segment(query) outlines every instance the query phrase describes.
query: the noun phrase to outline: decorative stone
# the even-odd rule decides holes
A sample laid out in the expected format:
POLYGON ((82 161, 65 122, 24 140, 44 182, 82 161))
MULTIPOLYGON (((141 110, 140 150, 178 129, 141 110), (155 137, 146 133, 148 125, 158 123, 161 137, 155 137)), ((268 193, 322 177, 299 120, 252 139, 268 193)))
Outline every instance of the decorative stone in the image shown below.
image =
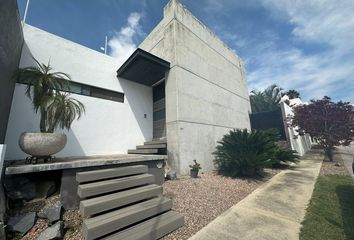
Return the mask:
POLYGON ((60 204, 53 205, 46 208, 45 208, 42 212, 38 213, 38 217, 48 219, 50 223, 53 223, 60 220, 61 219, 62 211, 62 204, 58 203, 60 204))
POLYGON ((19 215, 12 217, 11 216, 7 222, 7 226, 10 231, 17 232, 24 234, 30 230, 34 225, 36 217, 36 213, 32 212, 22 215, 19 215))
POLYGON ((52 226, 48 228, 41 233, 37 239, 38 240, 47 240, 62 239, 63 229, 63 223, 64 222, 60 221, 58 222, 52 226))
POLYGON ((33 199, 36 195, 36 188, 35 183, 29 181, 27 178, 23 177, 14 177, 12 178, 8 178, 4 180, 4 186, 6 190, 6 194, 10 199, 15 200, 26 200, 28 201, 33 199))
POLYGON ((166 175, 166 179, 170 180, 174 180, 177 179, 177 172, 175 171, 171 171, 173 170, 169 171, 166 175))
POLYGON ((63 149, 66 145, 67 139, 66 135, 62 133, 31 133, 25 132, 21 134, 19 141, 19 145, 22 151, 32 156, 37 157, 47 157, 57 153, 63 149))
POLYGON ((37 185, 37 198, 47 198, 54 194, 56 192, 57 188, 57 187, 54 181, 47 181, 43 182, 39 182, 37 185))

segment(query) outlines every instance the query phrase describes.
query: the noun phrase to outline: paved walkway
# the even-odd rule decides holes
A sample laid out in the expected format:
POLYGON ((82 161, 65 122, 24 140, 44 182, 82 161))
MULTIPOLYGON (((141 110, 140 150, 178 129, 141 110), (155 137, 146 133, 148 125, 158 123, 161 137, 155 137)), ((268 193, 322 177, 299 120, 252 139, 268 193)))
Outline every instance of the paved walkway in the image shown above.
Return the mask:
POLYGON ((340 147, 338 150, 343 160, 345 166, 348 170, 350 174, 354 177, 352 166, 354 155, 354 144, 353 142, 350 146, 346 147, 340 147))
POLYGON ((300 163, 291 170, 286 170, 281 172, 237 204, 222 214, 192 237, 188 240, 259 240, 298 240, 298 235, 302 221, 305 215, 307 205, 311 197, 315 183, 321 167, 323 157, 315 153, 305 154, 300 163))

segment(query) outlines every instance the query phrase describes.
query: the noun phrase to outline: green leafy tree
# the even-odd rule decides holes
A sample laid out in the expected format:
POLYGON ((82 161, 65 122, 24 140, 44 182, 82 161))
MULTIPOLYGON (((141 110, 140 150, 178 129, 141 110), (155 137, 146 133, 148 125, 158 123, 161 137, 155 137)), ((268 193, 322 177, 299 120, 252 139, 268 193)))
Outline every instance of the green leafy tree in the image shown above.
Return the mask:
POLYGON ((80 118, 85 111, 84 105, 80 102, 71 98, 66 94, 61 93, 60 91, 70 89, 69 84, 70 76, 62 72, 53 72, 49 62, 47 65, 38 62, 35 58, 33 58, 37 66, 21 68, 16 72, 15 77, 18 82, 27 83, 26 95, 31 99, 35 112, 40 114, 40 132, 53 132, 56 127, 65 128, 69 129, 73 120, 80 118))
POLYGON ((354 135, 354 107, 348 102, 338 101, 340 102, 332 102, 330 97, 325 96, 322 100, 311 100, 309 104, 305 104, 294 108, 294 116, 290 118, 290 125, 297 128, 300 135, 307 133, 318 141, 319 145, 323 147, 327 156, 333 162, 333 151, 335 147, 340 145, 347 146, 353 141, 354 135))
POLYGON ((264 91, 253 90, 250 95, 250 99, 252 111, 254 113, 260 112, 271 111, 276 110, 279 106, 279 104, 283 95, 283 91, 282 88, 275 84, 268 86, 264 91))

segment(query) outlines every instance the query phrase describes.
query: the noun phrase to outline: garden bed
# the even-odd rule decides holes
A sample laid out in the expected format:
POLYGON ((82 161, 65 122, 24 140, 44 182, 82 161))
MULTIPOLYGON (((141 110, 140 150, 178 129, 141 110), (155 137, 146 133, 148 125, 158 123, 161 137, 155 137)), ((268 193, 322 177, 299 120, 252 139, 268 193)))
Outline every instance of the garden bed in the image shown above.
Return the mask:
POLYGON ((173 181, 168 181, 164 183, 164 194, 172 199, 173 199, 173 209, 182 214, 185 218, 185 225, 181 228, 168 235, 163 238, 165 240, 180 240, 187 239, 193 235, 222 213, 240 201, 272 177, 282 170, 277 169, 264 169, 264 178, 255 179, 239 178, 234 179, 221 176, 214 173, 208 173, 200 174, 200 178, 194 179, 187 177, 182 177, 173 181))
MULTIPOLYGON (((209 173, 200 174, 200 177, 195 179, 185 176, 173 181, 168 181, 164 183, 164 195, 173 199, 173 209, 182 214, 185 218, 185 225, 181 228, 163 238, 165 240, 181 240, 189 238, 219 215, 237 203, 248 195, 269 179, 281 171, 278 169, 265 169, 263 173, 263 178, 259 177, 255 179, 245 178, 238 178, 234 179, 221 176, 211 172, 209 173)), ((64 240, 83 240, 81 229, 82 220, 78 211, 66 211, 62 219, 64 226, 64 240)), ((58 193, 47 199, 34 200, 26 203, 24 207, 11 212, 11 214, 22 214, 30 212, 40 212, 49 206, 58 204, 60 200, 58 193)), ((28 233, 23 236, 19 235, 8 236, 9 239, 34 240, 49 226, 47 221, 38 217, 33 227, 28 233)))

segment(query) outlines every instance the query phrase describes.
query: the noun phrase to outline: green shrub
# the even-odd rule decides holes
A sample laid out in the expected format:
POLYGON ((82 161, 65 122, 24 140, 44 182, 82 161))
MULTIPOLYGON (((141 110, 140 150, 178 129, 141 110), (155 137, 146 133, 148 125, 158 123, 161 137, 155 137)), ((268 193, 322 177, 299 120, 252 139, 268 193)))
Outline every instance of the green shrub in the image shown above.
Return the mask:
POLYGON ((298 157, 293 150, 281 148, 275 143, 280 140, 280 135, 278 129, 258 130, 253 130, 249 132, 245 129, 243 130, 232 130, 221 139, 218 143, 216 150, 213 154, 215 157, 214 162, 220 174, 233 177, 240 176, 253 176, 266 167, 278 167, 282 166, 288 162, 297 162, 298 157))
POLYGON ((242 130, 232 130, 219 141, 215 152, 213 153, 215 157, 214 162, 220 174, 233 177, 242 175, 245 176, 254 176, 257 172, 265 167, 270 167, 272 164, 272 159, 274 155, 275 142, 277 138, 277 133, 273 130, 262 131, 260 130, 253 130, 249 132, 246 129, 242 130))
POLYGON ((189 165, 190 169, 193 171, 200 171, 198 170, 202 169, 201 164, 199 163, 195 160, 193 160, 194 164, 193 165, 189 165))
POLYGON ((298 161, 299 156, 296 153, 296 151, 289 149, 285 149, 277 146, 274 151, 273 162, 272 166, 273 168, 277 168, 283 166, 288 163, 290 162, 295 163, 299 162, 298 161))

